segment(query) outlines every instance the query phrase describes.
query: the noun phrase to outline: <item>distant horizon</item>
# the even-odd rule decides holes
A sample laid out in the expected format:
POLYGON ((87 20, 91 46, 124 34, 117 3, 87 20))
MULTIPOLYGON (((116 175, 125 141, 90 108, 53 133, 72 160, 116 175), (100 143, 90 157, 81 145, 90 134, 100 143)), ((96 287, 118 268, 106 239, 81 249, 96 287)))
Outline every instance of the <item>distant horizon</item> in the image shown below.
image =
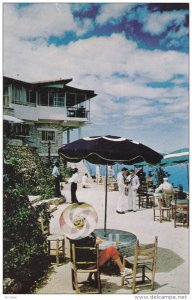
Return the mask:
MULTIPOLYGON (((25 81, 31 82, 73 78, 71 85, 81 89, 93 90, 98 95, 91 100, 91 108, 90 115, 92 123, 82 129, 82 136, 105 135, 113 135, 135 140, 161 153, 168 153, 181 148, 189 148, 189 27, 189 3, 147 3, 143 2, 101 3, 55 3, 47 2, 13 3, 3 2, 3 75, 25 81)), ((75 129, 71 134, 71 141, 78 139, 78 134, 75 129)))
MULTIPOLYGON (((179 187, 179 185, 180 183, 183 187, 184 191, 188 192, 189 190, 188 179, 187 172, 187 168, 186 163, 182 163, 174 166, 163 167, 164 170, 170 174, 169 178, 169 182, 175 186, 179 187)), ((86 162, 86 164, 84 165, 88 166, 88 170, 89 174, 91 169, 91 176, 95 176, 95 169, 96 165, 86 162)), ((115 172, 115 176, 119 172, 124 165, 117 164, 116 164, 112 166, 112 167, 115 172)), ((157 167, 156 166, 150 167, 145 166, 144 169, 144 173, 145 171, 147 175, 149 171, 150 170, 154 171, 152 170, 157 167)), ((101 176, 105 176, 106 168, 106 166, 100 166, 101 176)), ((129 170, 130 168, 131 170, 132 166, 128 165, 125 165, 129 170)))

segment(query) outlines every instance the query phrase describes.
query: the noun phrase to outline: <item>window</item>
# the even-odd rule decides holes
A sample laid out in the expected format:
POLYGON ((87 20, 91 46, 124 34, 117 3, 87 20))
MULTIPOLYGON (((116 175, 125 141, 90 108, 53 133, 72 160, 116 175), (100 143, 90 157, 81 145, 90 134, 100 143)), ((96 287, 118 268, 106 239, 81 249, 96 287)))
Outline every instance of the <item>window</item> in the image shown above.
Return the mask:
POLYGON ((66 96, 66 105, 67 107, 71 107, 76 105, 76 94, 74 93, 67 93, 66 96))
POLYGON ((36 94, 35 90, 29 90, 28 95, 28 104, 33 105, 31 106, 36 106, 36 94))
POLYGON ((14 126, 15 130, 15 134, 18 136, 29 136, 30 126, 25 124, 17 124, 14 126))
POLYGON ((57 142, 56 141, 56 136, 55 131, 52 131, 42 130, 42 142, 49 142, 49 141, 53 143, 57 142))
POLYGON ((42 90, 39 94, 39 105, 42 106, 49 106, 48 103, 48 92, 46 90, 42 90))
POLYGON ((3 105, 5 106, 9 106, 9 93, 8 86, 5 86, 3 90, 3 105))
POLYGON ((27 103, 27 91, 25 87, 19 86, 14 86, 13 89, 13 103, 15 104, 26 105, 27 103))
POLYGON ((56 92, 51 92, 50 90, 49 95, 49 106, 60 107, 64 107, 65 99, 65 95, 64 93, 56 92))
POLYGON ((66 95, 66 106, 68 107, 77 106, 81 103, 86 101, 86 95, 84 94, 75 93, 71 93, 67 92, 66 95))

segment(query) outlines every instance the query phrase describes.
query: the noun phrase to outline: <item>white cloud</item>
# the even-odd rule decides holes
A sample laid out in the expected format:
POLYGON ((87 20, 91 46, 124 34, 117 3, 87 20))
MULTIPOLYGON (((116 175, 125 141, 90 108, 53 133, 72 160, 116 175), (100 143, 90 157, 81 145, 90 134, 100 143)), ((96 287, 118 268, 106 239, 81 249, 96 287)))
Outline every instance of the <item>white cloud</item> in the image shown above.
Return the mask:
POLYGON ((51 36, 51 35, 60 36, 69 31, 74 31, 78 35, 79 35, 86 31, 91 24, 89 20, 85 19, 83 23, 76 23, 71 12, 70 4, 56 3, 49 3, 49 6, 45 3, 41 3, 33 4, 29 6, 18 9, 13 5, 9 3, 10 4, 4 4, 4 34, 8 37, 9 35, 14 36, 25 39, 31 39, 40 37, 47 38, 51 36))
POLYGON ((183 127, 186 123, 185 119, 188 109, 188 89, 177 86, 160 88, 154 88, 146 85, 151 82, 165 82, 169 80, 178 84, 181 77, 182 83, 187 81, 188 75, 188 55, 177 51, 145 50, 137 47, 137 43, 126 39, 122 34, 114 34, 109 37, 93 37, 59 46, 47 45, 47 39, 50 34, 58 35, 67 30, 74 30, 79 32, 91 26, 90 21, 86 20, 79 29, 72 17, 69 6, 60 4, 56 8, 54 4, 49 7, 39 4, 38 9, 32 6, 28 8, 27 12, 18 14, 12 5, 8 5, 4 11, 4 38, 3 42, 4 66, 4 75, 27 81, 52 80, 60 78, 73 78, 71 85, 76 87, 93 90, 99 95, 91 100, 91 117, 94 123, 98 126, 106 128, 107 124, 112 124, 111 130, 120 130, 127 126, 131 128, 148 128, 157 124, 164 126, 165 122, 173 124, 177 118, 183 121, 183 127), (25 39, 39 35, 41 38, 35 40, 25 39), (119 78, 117 74, 124 74, 119 78), (58 9, 61 9, 62 18, 58 9), (181 76, 178 80, 177 74, 181 76))
POLYGON ((105 23, 109 21, 117 21, 117 19, 123 15, 132 8, 134 4, 120 3, 114 3, 112 4, 107 4, 102 6, 100 12, 101 13, 97 16, 96 21, 97 23, 101 24, 105 23))
POLYGON ((145 16, 143 24, 143 31, 148 32, 149 32, 154 35, 158 35, 165 31, 167 28, 169 26, 174 24, 176 26, 182 23, 185 19, 185 12, 178 11, 174 11, 170 12, 159 12, 149 13, 149 14, 145 16))

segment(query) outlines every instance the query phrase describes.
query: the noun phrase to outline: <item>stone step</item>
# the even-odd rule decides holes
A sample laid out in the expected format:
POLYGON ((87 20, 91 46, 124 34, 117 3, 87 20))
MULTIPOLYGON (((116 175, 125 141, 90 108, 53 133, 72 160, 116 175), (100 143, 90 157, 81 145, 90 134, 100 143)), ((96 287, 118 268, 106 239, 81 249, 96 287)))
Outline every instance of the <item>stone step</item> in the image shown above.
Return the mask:
POLYGON ((33 204, 41 200, 41 196, 37 195, 38 196, 28 195, 29 200, 31 204, 33 204))
POLYGON ((49 207, 51 208, 49 209, 51 213, 57 210, 57 206, 55 205, 50 205, 49 207))
POLYGON ((62 197, 56 197, 49 199, 45 199, 34 203, 33 206, 36 206, 41 204, 46 203, 51 206, 52 205, 57 206, 61 204, 66 202, 66 198, 64 196, 62 197))

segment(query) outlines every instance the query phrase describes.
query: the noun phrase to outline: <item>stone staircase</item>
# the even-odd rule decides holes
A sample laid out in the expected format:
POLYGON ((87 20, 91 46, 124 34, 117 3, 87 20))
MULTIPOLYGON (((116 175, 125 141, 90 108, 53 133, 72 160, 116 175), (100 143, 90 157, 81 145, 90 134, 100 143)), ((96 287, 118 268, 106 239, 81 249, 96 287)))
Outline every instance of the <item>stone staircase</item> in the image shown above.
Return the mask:
POLYGON ((33 207, 35 207, 44 203, 48 204, 49 206, 49 210, 51 213, 55 211, 56 209, 57 211, 57 206, 66 202, 66 199, 64 195, 61 196, 63 197, 56 197, 49 199, 45 199, 41 200, 41 196, 36 196, 30 195, 28 196, 30 203, 31 203, 33 207))
POLYGON ((82 180, 82 176, 86 173, 88 174, 88 181, 89 183, 93 183, 93 180, 83 161, 78 162, 80 163, 73 163, 69 162, 67 163, 67 167, 69 167, 73 169, 76 168, 78 169, 79 177, 79 182, 83 181, 82 180))

